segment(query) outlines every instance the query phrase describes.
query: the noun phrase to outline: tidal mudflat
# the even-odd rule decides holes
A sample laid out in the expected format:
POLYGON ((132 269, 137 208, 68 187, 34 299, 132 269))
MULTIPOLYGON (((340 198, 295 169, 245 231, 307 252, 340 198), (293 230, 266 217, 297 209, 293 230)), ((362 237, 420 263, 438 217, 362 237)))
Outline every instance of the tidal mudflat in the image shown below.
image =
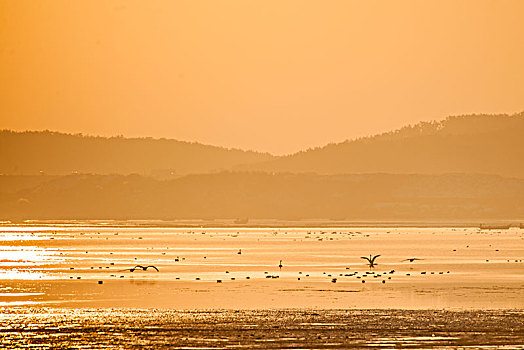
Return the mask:
POLYGON ((367 310, 251 310, 179 311, 169 310, 45 309, 18 308, 5 311, 0 320, 0 345, 5 349, 36 348, 147 348, 151 349, 166 348, 194 349, 235 348, 306 349, 366 348, 388 349, 393 348, 439 349, 448 348, 479 348, 524 349, 524 313, 519 311, 367 310))

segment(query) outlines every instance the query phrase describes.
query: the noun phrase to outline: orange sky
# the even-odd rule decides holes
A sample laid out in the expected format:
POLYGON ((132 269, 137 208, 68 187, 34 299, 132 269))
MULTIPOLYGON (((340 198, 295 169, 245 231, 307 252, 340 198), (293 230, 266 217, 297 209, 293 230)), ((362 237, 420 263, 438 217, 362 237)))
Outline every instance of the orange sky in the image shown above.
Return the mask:
POLYGON ((113 135, 166 137, 226 146, 267 151, 279 154, 392 129, 422 120, 441 119, 451 114, 514 112, 524 110, 524 1, 296 1, 272 0, 198 1, 0 0, 0 127, 18 130, 43 129, 103 135, 113 135))

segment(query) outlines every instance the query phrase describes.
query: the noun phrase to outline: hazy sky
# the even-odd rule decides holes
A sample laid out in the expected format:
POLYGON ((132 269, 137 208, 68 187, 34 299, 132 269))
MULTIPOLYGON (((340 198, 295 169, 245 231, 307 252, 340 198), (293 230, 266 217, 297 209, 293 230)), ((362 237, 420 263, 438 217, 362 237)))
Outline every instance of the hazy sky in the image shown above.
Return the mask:
POLYGON ((524 110, 524 1, 290 1, 282 0, 188 1, 30 0, 0 0, 0 128, 23 130, 46 129, 87 134, 166 137, 226 146, 267 151, 279 154, 392 129, 422 120, 441 119, 450 114, 516 112, 524 110))

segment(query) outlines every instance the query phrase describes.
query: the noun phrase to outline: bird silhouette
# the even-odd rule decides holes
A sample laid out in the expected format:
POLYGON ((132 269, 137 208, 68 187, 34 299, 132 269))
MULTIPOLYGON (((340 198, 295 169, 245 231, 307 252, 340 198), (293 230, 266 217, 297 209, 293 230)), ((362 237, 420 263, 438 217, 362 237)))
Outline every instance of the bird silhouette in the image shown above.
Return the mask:
POLYGON ((360 257, 363 259, 367 260, 368 262, 369 267, 372 268, 376 265, 375 263, 375 259, 381 256, 379 255, 372 256, 371 253, 368 259, 368 257, 360 257))
POLYGON ((424 259, 416 258, 408 258, 401 261, 406 261, 413 262, 417 260, 422 260, 424 259))
POLYGON ((238 252, 236 253, 240 255, 242 254, 242 253, 241 249, 240 248, 238 252))
POLYGON ((281 268, 282 270, 283 264, 282 266, 282 261, 281 259, 278 266, 280 270, 281 268))
POLYGON ((156 267, 152 265, 147 266, 137 265, 135 267, 127 269, 122 270, 120 271, 125 271, 130 270, 128 271, 133 272, 138 269, 143 269, 141 270, 145 271, 149 268, 152 268, 156 270, 157 271, 159 271, 160 270, 156 267))

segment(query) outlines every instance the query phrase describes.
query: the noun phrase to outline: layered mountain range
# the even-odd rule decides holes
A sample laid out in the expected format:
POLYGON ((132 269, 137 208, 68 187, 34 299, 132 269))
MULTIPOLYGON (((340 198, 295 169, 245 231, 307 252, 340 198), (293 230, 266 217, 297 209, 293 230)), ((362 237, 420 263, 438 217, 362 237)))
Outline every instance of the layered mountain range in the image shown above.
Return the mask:
POLYGON ((424 122, 387 133, 338 143, 279 157, 268 154, 164 139, 114 137, 110 138, 66 134, 54 132, 16 132, 5 130, 0 133, 0 220, 49 219, 170 219, 227 218, 361 220, 524 220, 524 113, 511 115, 475 115, 451 117, 439 122, 424 122))

